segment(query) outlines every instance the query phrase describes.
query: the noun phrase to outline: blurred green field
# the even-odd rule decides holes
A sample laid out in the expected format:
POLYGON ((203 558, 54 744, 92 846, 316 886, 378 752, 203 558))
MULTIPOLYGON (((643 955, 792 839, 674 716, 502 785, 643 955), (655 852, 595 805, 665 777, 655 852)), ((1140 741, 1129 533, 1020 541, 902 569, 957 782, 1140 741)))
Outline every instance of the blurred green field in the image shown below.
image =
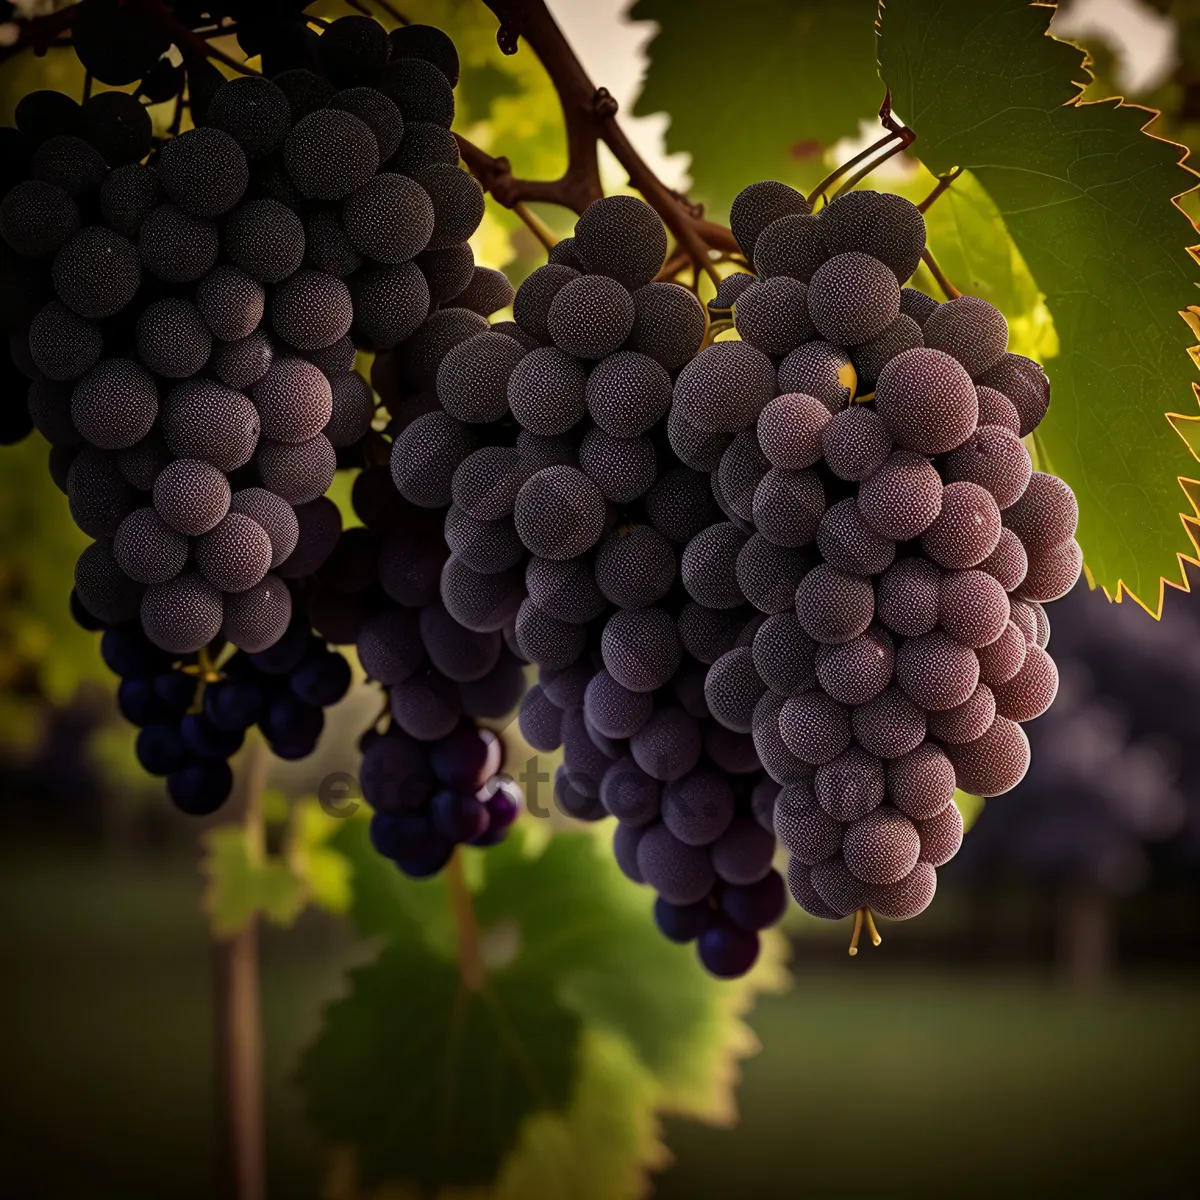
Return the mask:
MULTIPOLYGON (((795 990, 762 1003, 752 1019, 765 1050, 745 1065, 740 1126, 719 1131, 667 1119, 665 1130, 677 1164, 656 1180, 659 1197, 1164 1196, 1191 1194, 1200 1166, 1200 1044, 1196 979, 1132 979, 1095 998, 1071 997, 1044 979, 970 970, 916 969, 881 950, 852 962, 824 947, 800 948, 795 990)), ((209 951, 197 912, 197 875, 177 859, 157 867, 10 847, 0 859, 0 964, 0 1191, 22 1197, 213 1197, 209 951)), ((338 994, 343 967, 365 954, 335 921, 306 919, 294 933, 269 932, 263 942, 272 1195, 297 1200, 320 1195, 321 1146, 305 1128, 287 1077, 326 1000, 338 994)))

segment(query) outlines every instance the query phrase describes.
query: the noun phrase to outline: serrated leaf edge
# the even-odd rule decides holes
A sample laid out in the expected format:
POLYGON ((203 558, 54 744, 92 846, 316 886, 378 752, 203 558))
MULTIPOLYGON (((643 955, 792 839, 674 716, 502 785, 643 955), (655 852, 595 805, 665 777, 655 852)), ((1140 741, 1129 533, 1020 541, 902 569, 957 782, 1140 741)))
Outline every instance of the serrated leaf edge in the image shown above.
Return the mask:
MULTIPOLYGON (((1160 574, 1156 600, 1152 606, 1134 592, 1123 579, 1118 578, 1115 588, 1098 587, 1110 602, 1122 603, 1128 598, 1155 620, 1161 620, 1167 587, 1186 593, 1192 589, 1186 566, 1200 567, 1200 481, 1179 474, 1176 478, 1192 512, 1182 511, 1178 514, 1195 556, 1177 550, 1176 555, 1179 571, 1179 582, 1160 574)), ((1080 91, 1064 105, 1079 108, 1117 101, 1117 107, 1142 110, 1148 116, 1138 129, 1139 134, 1172 147, 1180 153, 1175 163, 1198 180, 1195 184, 1170 197, 1170 202, 1195 231, 1195 226, 1180 203, 1183 198, 1200 189, 1200 173, 1187 164, 1192 152, 1187 146, 1151 132, 1149 127, 1162 116, 1161 110, 1144 105, 1126 102, 1123 96, 1113 96, 1091 101, 1083 101, 1084 89, 1096 80, 1091 68, 1093 57, 1086 48, 1069 39, 1055 38, 1048 25, 1042 36, 1071 45, 1082 53, 1081 68, 1087 78, 1071 81, 1080 91)), ((1166 411, 1163 416, 1184 442, 1193 458, 1200 463, 1200 455, 1184 435, 1178 423, 1195 423, 1200 436, 1200 415, 1186 415, 1166 411)), ((1196 337, 1200 339, 1200 306, 1190 306, 1178 313, 1196 337)), ((1031 0, 1030 6, 1055 10, 1059 7, 1057 0, 1031 0)), ((1200 369, 1200 343, 1186 348, 1188 355, 1200 369)), ((1200 266, 1200 246, 1183 246, 1189 256, 1200 266)), ((1089 587, 1097 591, 1097 585, 1084 559, 1084 571, 1089 587)), ((1200 384, 1192 383, 1193 394, 1200 410, 1200 384)))
MULTIPOLYGON (((1160 574, 1156 601, 1153 606, 1135 593, 1124 580, 1119 578, 1114 589, 1097 584, 1085 560, 1083 570, 1090 589, 1101 591, 1110 602, 1122 603, 1128 598, 1155 620, 1161 620, 1167 587, 1189 594, 1192 589, 1186 566, 1200 567, 1200 481, 1180 474, 1176 479, 1190 507, 1190 512, 1180 511, 1178 515, 1195 555, 1176 551, 1179 573, 1178 581, 1160 574)), ((1042 36, 1071 46, 1083 55, 1080 65, 1086 79, 1070 81, 1079 89, 1076 96, 1064 102, 1064 107, 1080 108, 1117 102, 1117 107, 1142 110, 1148 116, 1138 129, 1140 134, 1180 151, 1175 164, 1198 180, 1195 184, 1170 197, 1170 202, 1193 229, 1198 229, 1179 202, 1200 188, 1200 173, 1187 164, 1192 154, 1189 147, 1151 132, 1149 127, 1162 116, 1161 111, 1149 106, 1126 102, 1123 96, 1112 96, 1090 101, 1083 100, 1084 89, 1096 80, 1091 68, 1093 58, 1087 48, 1069 39, 1054 37, 1048 22, 1042 36)), ((1181 426, 1196 422, 1198 443, 1200 439, 1200 414, 1190 415, 1166 411, 1163 417, 1184 442, 1193 458, 1200 463, 1200 453, 1183 433, 1181 426)), ((1190 306, 1178 313, 1196 337, 1200 339, 1200 306, 1190 306)), ((882 32, 881 22, 888 0, 879 0, 875 20, 877 46, 882 32)), ((1057 0, 1030 0, 1029 6, 1054 11, 1059 7, 1057 0)), ((1200 344, 1185 348, 1189 356, 1200 369, 1200 344)), ((1200 266, 1200 245, 1183 247, 1189 256, 1200 266)), ((1200 384, 1192 382, 1193 394, 1200 410, 1200 384)))

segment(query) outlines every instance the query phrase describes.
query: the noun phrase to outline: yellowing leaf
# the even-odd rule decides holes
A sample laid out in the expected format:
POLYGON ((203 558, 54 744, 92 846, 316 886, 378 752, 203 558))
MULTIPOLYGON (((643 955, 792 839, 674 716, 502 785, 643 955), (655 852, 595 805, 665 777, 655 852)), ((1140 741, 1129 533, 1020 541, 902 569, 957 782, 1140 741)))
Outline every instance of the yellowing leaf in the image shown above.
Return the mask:
MULTIPOLYGON (((987 300, 1003 312, 1009 324, 1011 350, 1043 362, 1059 353, 1057 333, 1043 295, 1011 237, 996 205, 971 171, 964 171, 925 213, 929 246, 947 277, 963 291, 987 300)), ((891 189, 918 203, 929 195, 938 180, 919 164, 911 179, 891 189)), ((920 265, 913 283, 940 300, 944 298, 925 264, 920 265)))
POLYGON ((291 869, 303 883, 312 903, 331 912, 344 913, 348 911, 353 899, 350 863, 342 853, 327 844, 340 827, 341 822, 328 816, 313 798, 305 798, 295 802, 292 815, 291 836, 288 858, 291 869))
POLYGON ((226 825, 208 832, 204 838, 205 854, 201 869, 206 879, 203 904, 216 937, 230 936, 243 928, 255 916, 262 915, 279 925, 290 925, 304 908, 307 899, 304 884, 285 863, 263 858, 252 845, 247 831, 242 825, 226 825))

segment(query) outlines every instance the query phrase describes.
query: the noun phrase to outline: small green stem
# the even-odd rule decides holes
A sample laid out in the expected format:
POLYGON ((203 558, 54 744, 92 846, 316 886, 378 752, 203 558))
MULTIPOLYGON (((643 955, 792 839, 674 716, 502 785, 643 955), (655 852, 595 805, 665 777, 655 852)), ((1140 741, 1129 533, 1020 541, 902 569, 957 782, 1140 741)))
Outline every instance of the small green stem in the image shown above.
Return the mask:
POLYGON ((517 202, 512 206, 512 210, 522 221, 547 251, 552 250, 559 240, 546 223, 523 202, 517 202))

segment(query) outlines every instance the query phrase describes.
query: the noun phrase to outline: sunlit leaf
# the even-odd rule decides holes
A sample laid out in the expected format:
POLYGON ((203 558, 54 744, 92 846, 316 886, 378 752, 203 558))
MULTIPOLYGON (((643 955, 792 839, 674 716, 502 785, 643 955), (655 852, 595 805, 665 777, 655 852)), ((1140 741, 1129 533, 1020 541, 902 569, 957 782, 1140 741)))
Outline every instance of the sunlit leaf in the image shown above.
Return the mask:
POLYGON ((1080 82, 1086 78, 1079 49, 1044 35, 1053 9, 1021 0, 979 0, 957 5, 940 0, 889 0, 880 17, 880 66, 900 111, 918 134, 913 150, 935 174, 968 166, 995 204, 1046 301, 1057 331, 1061 352, 1047 363, 1055 400, 1037 436, 1044 464, 1072 484, 1081 505, 1079 537, 1092 580, 1114 596, 1127 591, 1157 613, 1164 580, 1181 581, 1180 556, 1196 553, 1180 510, 1191 510, 1179 479, 1196 473, 1195 459, 1164 414, 1177 413, 1193 425, 1200 417, 1192 386, 1197 374, 1186 348, 1194 339, 1178 316, 1195 298, 1196 270, 1186 248, 1196 233, 1171 200, 1194 185, 1195 177, 1178 165, 1182 149, 1144 133, 1147 111, 1118 103, 1076 104, 1080 82))
MULTIPOLYGON (((993 200, 971 172, 965 170, 926 212, 928 242, 944 272, 962 291, 986 299, 1004 313, 1010 328, 1010 349, 1043 362, 1059 353, 1055 326, 1040 291, 993 200)), ((937 181, 920 163, 912 178, 886 188, 919 202, 929 195, 937 181)), ((923 263, 912 283, 941 300, 944 295, 923 263)))
POLYGON ((340 821, 327 815, 313 798, 306 798, 294 802, 291 817, 291 841, 288 853, 288 865, 302 882, 312 903, 330 912, 343 913, 349 910, 353 897, 350 865, 345 856, 328 844, 341 825, 340 821))

